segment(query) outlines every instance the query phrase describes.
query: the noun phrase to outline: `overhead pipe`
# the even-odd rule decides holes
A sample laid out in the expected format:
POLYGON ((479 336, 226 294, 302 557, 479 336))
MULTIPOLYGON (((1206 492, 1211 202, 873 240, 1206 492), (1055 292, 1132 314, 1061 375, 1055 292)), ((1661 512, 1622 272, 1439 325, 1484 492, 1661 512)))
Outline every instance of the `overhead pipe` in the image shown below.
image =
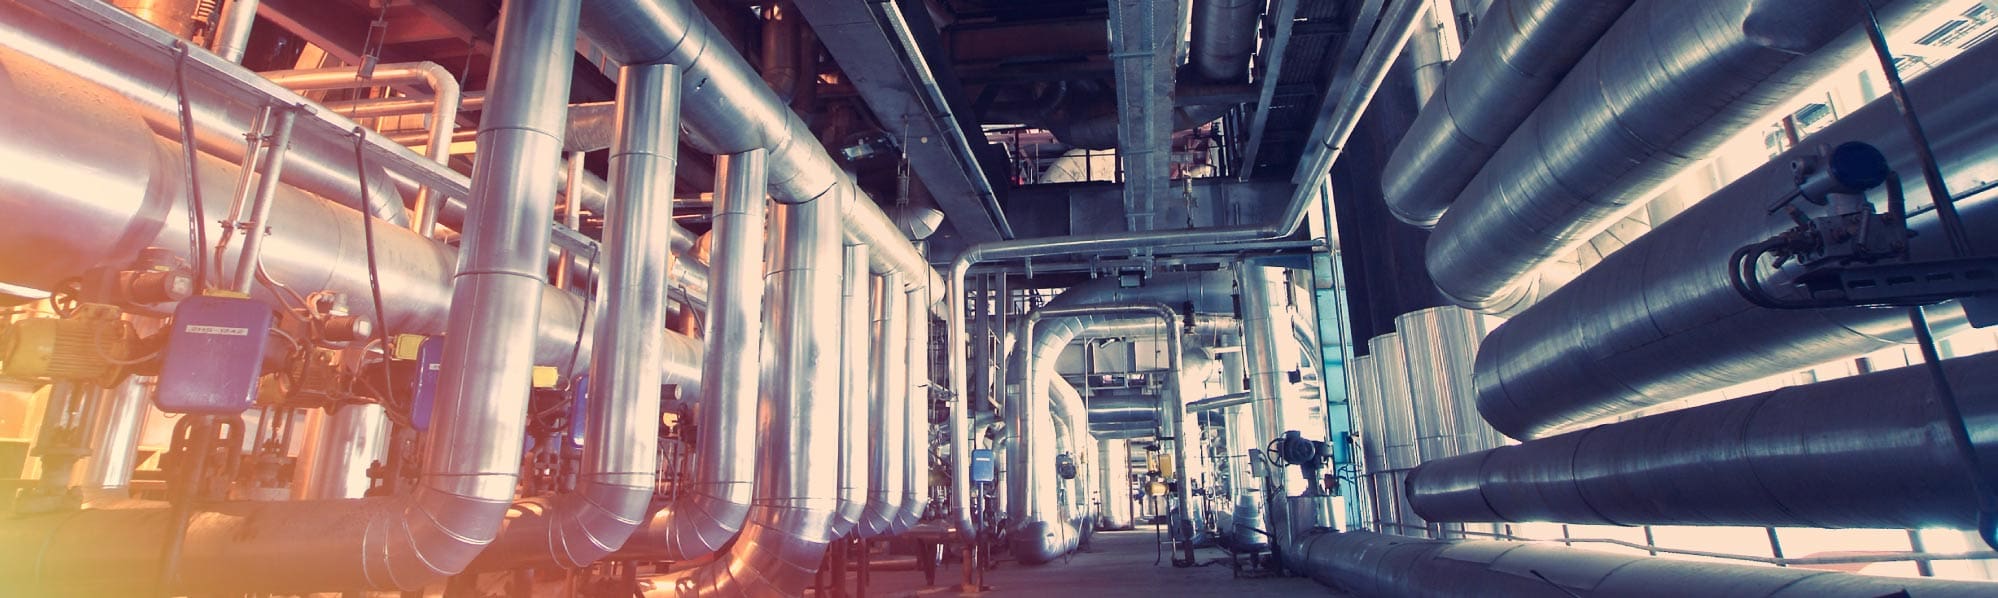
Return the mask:
POLYGON ((1111 429, 1120 425, 1157 428, 1162 424, 1161 407, 1162 399, 1159 395, 1139 392, 1121 392, 1099 391, 1089 398, 1085 412, 1090 430, 1095 430, 1099 425, 1111 429))
POLYGON ((613 190, 605 217, 601 310, 594 332, 601 357, 590 362, 590 390, 584 419, 569 424, 584 427, 582 458, 574 489, 551 498, 530 499, 517 505, 503 536, 479 560, 510 565, 549 562, 570 569, 585 567, 617 551, 644 521, 657 483, 661 376, 656 366, 666 350, 659 341, 666 326, 665 297, 670 251, 669 233, 677 157, 679 69, 670 65, 643 65, 623 68, 618 87, 619 127, 608 161, 613 190))
MULTIPOLYGON (((1796 191, 1791 162, 1814 158, 1819 149, 1810 144, 1787 151, 1635 240, 1536 305, 1493 330, 1479 348, 1474 368, 1479 410, 1497 431, 1522 439, 1700 393, 1914 341, 1902 311, 1861 308, 1799 311, 1757 308, 1734 291, 1725 270, 1734 249, 1766 239, 1796 225, 1786 214, 1768 212, 1769 204, 1796 191), (1621 314, 1613 318, 1576 318, 1573 314, 1621 314)), ((1987 108, 1998 101, 1998 90, 1983 83, 1998 66, 1998 46, 1980 44, 1907 84, 1928 131, 1935 155, 1952 188, 1965 189, 1998 177, 1998 121, 1987 108)), ((1902 122, 1891 101, 1876 101, 1838 120, 1812 137, 1829 141, 1862 141, 1880 148, 1897 171, 1913 172, 1918 168, 1902 122)), ((1952 256, 1933 212, 1911 217, 1909 251, 1915 260, 1952 256)), ((1998 201, 1959 201, 1959 210, 1969 231, 1998 230, 1998 201)), ((1961 326, 1961 314, 1951 303, 1930 310, 1939 337, 1961 326)), ((1910 197, 1927 197, 1918 176, 1907 187, 1910 197)))
MULTIPOLYGON (((1926 366, 1920 365, 1793 387, 1577 431, 1500 448, 1424 463, 1407 483, 1414 507, 1426 517, 1449 521, 1549 521, 1618 525, 1737 525, 1822 528, 1975 529, 1979 512, 1977 493, 1956 448, 1947 440, 1946 419, 1926 366)), ((1998 417, 1998 354, 1986 353, 1942 362, 1951 385, 1972 425, 1998 417)), ((1978 438, 1979 451, 1998 450, 1998 438, 1978 438)))
POLYGON ((896 332, 906 327, 906 303, 899 296, 904 279, 900 273, 891 272, 881 277, 875 292, 875 328, 873 398, 869 408, 869 434, 873 441, 869 464, 869 501, 858 528, 863 538, 893 535, 901 517, 907 485, 906 451, 907 415, 906 385, 902 384, 909 364, 907 357, 907 336, 896 332))
MULTIPOLYGON (((902 65, 918 88, 916 97, 949 145, 949 149, 979 200, 1001 239, 1014 239, 1015 235, 1002 207, 998 202, 998 193, 978 161, 971 140, 974 136, 966 131, 952 111, 948 96, 923 52, 915 35, 896 0, 871 3, 877 21, 881 22, 900 51, 902 65)), ((977 136, 983 144, 983 133, 977 136)), ((927 10, 926 5, 917 10, 927 10)))
POLYGON ((871 304, 873 277, 867 267, 868 246, 847 241, 843 247, 841 379, 840 432, 841 438, 837 464, 840 478, 839 508, 833 526, 834 536, 845 536, 855 531, 871 499, 870 468, 873 464, 872 449, 880 439, 869 433, 870 417, 877 404, 870 393, 875 366, 871 361, 871 304))
MULTIPOLYGON (((1021 321, 1021 338, 1032 340, 1014 352, 1021 358, 1017 369, 1021 390, 1017 400, 1007 401, 1008 428, 1016 431, 1017 450, 1012 469, 1025 475, 1012 488, 1013 554, 1027 564, 1042 564, 1073 549, 1075 530, 1066 530, 1063 522, 1051 520, 1053 491, 1044 478, 1053 454, 1037 455, 1048 452, 1035 427, 1048 418, 1047 403, 1041 376, 1051 375, 1055 356, 1094 318, 1137 317, 1158 320, 1167 331, 1166 347, 1171 375, 1166 382, 1170 400, 1165 403, 1164 427, 1175 443, 1175 470, 1185 475, 1189 442, 1184 417, 1180 380, 1182 344, 1178 326, 1178 312, 1158 302, 1085 302, 1095 294, 1085 292, 1069 302, 1067 293, 1047 305, 1028 313, 1021 321)), ((1178 484, 1181 509, 1192 509, 1191 483, 1178 484)), ((1191 542, 1183 542, 1186 561, 1193 559, 1191 542)))
MULTIPOLYGON (((1353 128, 1376 93, 1389 68, 1418 23, 1425 0, 1396 0, 1394 16, 1370 38, 1352 77, 1346 89, 1331 89, 1328 96, 1338 93, 1339 102, 1328 101, 1319 122, 1332 124, 1323 131, 1324 151, 1311 151, 1310 161, 1301 161, 1296 178, 1298 183, 1285 209, 1268 224, 1184 230, 1060 236, 996 241, 974 245, 957 254, 947 275, 950 299, 941 316, 947 319, 947 343, 950 386, 957 394, 952 403, 951 437, 962 438, 969 428, 968 372, 965 292, 967 272, 975 265, 1053 255, 1098 254, 1110 252, 1155 251, 1176 247, 1219 245, 1274 240, 1295 234, 1301 227, 1309 208, 1317 202, 1319 190, 1353 128)), ((968 487, 954 488, 954 496, 964 497, 953 508, 961 525, 970 528, 968 487)), ((953 479, 968 480, 968 460, 957 458, 952 465, 953 479)), ((967 455, 965 451, 953 439, 953 455, 967 455)))
POLYGON ((1257 21, 1266 2, 1255 0, 1194 0, 1192 4, 1192 18, 1190 22, 1189 61, 1201 77, 1212 82, 1245 82, 1257 41, 1257 21))
POLYGON ((820 309, 837 301, 840 290, 836 260, 841 254, 840 198, 825 197, 801 203, 779 204, 773 212, 773 266, 767 281, 772 301, 768 308, 774 355, 768 392, 764 394, 754 441, 762 446, 754 502, 743 528, 727 552, 697 566, 648 580, 647 596, 798 596, 812 585, 827 546, 833 541, 832 521, 838 508, 838 472, 812 457, 838 454, 838 389, 836 363, 826 359, 838 350, 836 311, 820 309))
POLYGON ((1291 566, 1323 584, 1364 596, 1405 597, 1469 595, 1507 597, 1613 596, 1635 598, 1693 596, 1723 598, 1875 598, 1883 596, 1913 596, 1941 598, 1985 596, 1998 590, 1998 584, 1925 578, 1900 578, 1798 568, 1784 568, 1686 560, 1588 550, 1538 543, 1483 541, 1450 542, 1362 532, 1316 534, 1302 541, 1291 553, 1299 557, 1291 566))
MULTIPOLYGON (((1539 297, 1537 270, 1560 256, 1569 254, 1630 212, 1682 170, 1707 157, 1723 143, 1868 47, 1860 26, 1870 9, 1860 2, 1816 3, 1641 0, 1620 19, 1573 69, 1582 75, 1566 78, 1518 128, 1462 192, 1429 241, 1425 262, 1440 292, 1461 305, 1494 313, 1513 313, 1539 297)), ((1882 25, 1890 28, 1922 14, 1940 0, 1906 0, 1880 3, 1882 25)))
MULTIPOLYGON (((702 361, 695 458, 691 480, 672 502, 656 505, 642 529, 628 540, 622 552, 679 562, 714 554, 745 530, 759 477, 758 460, 759 439, 770 444, 774 439, 761 438, 759 425, 758 402, 761 391, 764 295, 763 270, 766 175, 764 151, 751 150, 737 154, 718 155, 712 236, 710 306, 704 338, 707 358, 702 361)), ((682 102, 682 122, 687 113, 682 102)))
MULTIPOLYGON (((705 153, 718 155, 760 148, 769 154, 771 196, 782 203, 798 203, 825 195, 836 185, 854 186, 804 122, 784 104, 691 0, 593 0, 585 5, 581 31, 592 45, 620 64, 672 63, 683 67, 683 104, 689 144, 705 153)), ((936 274, 878 205, 855 187, 843 206, 845 235, 871 246, 871 267, 877 274, 895 270, 909 275, 914 284, 942 285, 936 274)))
POLYGON ((230 62, 241 63, 247 50, 248 42, 255 21, 260 0, 228 0, 217 21, 211 45, 215 54, 222 59, 230 62))
MULTIPOLYGON (((261 74, 280 86, 297 91, 312 91, 421 84, 431 92, 428 134, 425 142, 426 156, 440 164, 448 165, 451 157, 451 141, 456 130, 461 90, 456 76, 438 64, 428 61, 374 66, 366 79, 361 77, 358 67, 265 72, 261 74)), ((424 188, 418 192, 406 225, 424 236, 432 236, 443 199, 434 189, 424 188)), ((254 5, 258 0, 235 0, 236 4, 247 3, 254 5)))
MULTIPOLYGON (((547 243, 547 214, 552 202, 552 176, 531 169, 478 169, 477 205, 457 275, 437 404, 419 480, 411 492, 395 497, 346 501, 226 502, 196 512, 187 526, 173 592, 299 592, 364 588, 413 590, 462 570, 497 533, 517 481, 529 387, 524 373, 536 364, 536 325, 545 288, 541 250, 547 243)), ((8 547, 26 547, 41 554, 6 559, 17 568, 5 574, 29 593, 131 594, 149 586, 148 572, 175 518, 162 508, 85 511, 15 522, 0 531, 8 547)), ((574 2, 509 2, 503 7, 493 82, 508 91, 481 124, 496 155, 532 158, 554 147, 546 127, 560 114, 546 98, 567 96, 569 61, 548 59, 568 54, 577 10, 574 2)), ((63 88, 69 112, 82 108, 74 94, 103 91, 86 87, 63 88)), ((101 198, 104 181, 90 181, 101 198)), ((124 161, 121 170, 146 161, 124 161)))
POLYGON ((929 336, 930 320, 926 307, 931 304, 928 285, 915 285, 906 289, 903 332, 906 336, 903 346, 905 363, 898 368, 905 376, 902 396, 904 401, 903 464, 904 491, 901 515, 895 527, 895 533, 903 533, 918 523, 929 504, 930 484, 930 424, 929 420, 930 390, 929 368, 930 350, 929 336))
POLYGON ((1430 228, 1516 128, 1522 123, 1634 0, 1497 0, 1466 41, 1458 58, 1451 63, 1439 91, 1431 96, 1396 146, 1381 174, 1382 192, 1391 213, 1403 222, 1430 228))

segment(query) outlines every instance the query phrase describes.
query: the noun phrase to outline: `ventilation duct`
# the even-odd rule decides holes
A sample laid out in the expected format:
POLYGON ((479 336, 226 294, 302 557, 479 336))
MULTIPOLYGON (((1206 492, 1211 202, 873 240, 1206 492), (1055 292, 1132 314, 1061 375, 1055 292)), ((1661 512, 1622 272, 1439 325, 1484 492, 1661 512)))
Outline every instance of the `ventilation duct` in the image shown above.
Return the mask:
MULTIPOLYGON (((1734 292, 1726 274, 1730 255, 1738 247, 1761 241, 1796 225, 1786 214, 1768 212, 1769 203, 1796 191, 1790 162, 1816 155, 1814 144, 1787 151, 1619 250, 1532 308, 1493 330, 1479 348, 1474 371, 1479 411, 1498 431, 1519 439, 1543 435, 1561 428, 1913 341, 1903 310, 1853 309, 1782 311, 1757 308, 1734 292), (1614 317, 1578 318, 1574 314, 1610 314, 1614 317)), ((1966 190, 1981 181, 1998 180, 1998 122, 1988 108, 1998 102, 1998 88, 1988 84, 1988 74, 1998 69, 1998 44, 1976 46, 1908 84, 1950 187, 1966 190)), ((1882 99, 1849 114, 1812 137, 1830 142, 1863 141, 1880 148, 1900 172, 1916 173, 1915 154, 1892 102, 1882 99)), ((1911 218, 1913 258, 1948 257, 1949 252, 1933 212, 1911 218)), ((1988 199, 1959 203, 1971 240, 1998 228, 1998 211, 1988 199)), ((1960 325, 1960 313, 1949 307, 1930 310, 1941 337, 1960 325)), ((1919 176, 1907 181, 1910 198, 1928 197, 1919 176)))

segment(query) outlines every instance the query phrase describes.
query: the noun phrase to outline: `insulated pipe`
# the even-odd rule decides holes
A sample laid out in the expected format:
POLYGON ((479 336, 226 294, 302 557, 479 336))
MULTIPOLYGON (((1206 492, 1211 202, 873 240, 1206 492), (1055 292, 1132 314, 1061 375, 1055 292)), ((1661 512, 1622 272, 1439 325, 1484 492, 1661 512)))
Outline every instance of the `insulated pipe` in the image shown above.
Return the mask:
POLYGON ((128 374, 118 385, 103 390, 99 395, 98 419, 91 424, 90 450, 82 483, 86 489, 120 495, 128 493, 133 471, 137 465, 136 453, 149 409, 149 398, 155 378, 128 374))
POLYGON ((904 364, 899 367, 906 376, 904 397, 903 470, 904 492, 902 502, 902 512, 894 530, 899 535, 919 522, 929 503, 930 485, 929 358, 929 315, 924 307, 930 304, 927 284, 908 287, 905 295, 906 307, 903 311, 905 319, 904 364))
POLYGON ((1382 192, 1391 213, 1404 222, 1430 228, 1486 162, 1634 0, 1498 0, 1479 23, 1448 70, 1440 91, 1431 96, 1401 139, 1382 172, 1382 192))
POLYGON ((1212 82, 1244 82, 1248 73, 1250 60, 1258 40, 1256 32, 1257 20, 1265 3, 1257 0, 1193 0, 1190 26, 1189 61, 1201 77, 1212 82))
POLYGON ((871 290, 873 279, 867 267, 869 246, 848 241, 843 248, 841 382, 840 430, 841 438, 837 467, 840 473, 840 507, 834 523, 834 536, 844 536, 855 530, 869 504, 871 452, 875 439, 869 432, 869 419, 876 404, 869 393, 870 373, 876 370, 870 360, 871 290))
POLYGON ((903 272, 914 284, 940 286, 942 281, 884 212, 846 176, 803 121, 776 95, 691 0, 593 0, 584 7, 582 32, 594 46, 620 64, 672 63, 684 69, 683 100, 689 143, 703 152, 716 155, 760 148, 769 152, 770 194, 780 202, 803 202, 827 194, 834 185, 853 187, 844 205, 844 232, 848 238, 871 245, 871 267, 876 273, 903 272))
POLYGON ((1929 598, 1988 596, 1998 591, 1998 584, 1934 579, 1888 577, 1797 568, 1784 568, 1686 560, 1584 550, 1539 543, 1483 541, 1450 542, 1362 532, 1315 534, 1297 544, 1290 566, 1329 587, 1341 588, 1360 596, 1413 597, 1469 595, 1499 597, 1610 596, 1636 598, 1696 596, 1719 598, 1875 598, 1883 596, 1913 596, 1929 598))
MULTIPOLYGON (((1493 330, 1479 348, 1474 369, 1479 411, 1497 430, 1515 438, 1531 438, 1563 428, 1684 397, 1914 341, 1904 311, 1863 308, 1799 311, 1756 308, 1733 290, 1726 272, 1731 253, 1739 247, 1758 242, 1796 226, 1785 213, 1768 213, 1769 204, 1796 191, 1791 161, 1813 158, 1818 150, 1814 144, 1787 151, 1627 245, 1535 306, 1493 330), (1579 318, 1575 314, 1617 314, 1613 317, 1579 318)), ((1998 178, 1998 121, 1988 108, 1998 102, 1998 87, 1985 84, 1998 67, 1998 46, 1979 45, 1907 83, 1950 187, 1962 190, 1998 178)), ((1812 136, 1830 142, 1863 141, 1878 147, 1901 173, 1918 169, 1903 123, 1890 101, 1877 101, 1848 115, 1812 136)), ((1911 218, 1910 253, 1918 260, 1953 256, 1932 212, 1911 218)), ((1998 202, 1983 200, 1959 202, 1966 229, 1974 232, 1998 230, 1998 202)), ((1941 337, 1960 325, 1956 310, 1949 304, 1930 310, 1941 337)), ((1919 176, 1903 182, 1912 198, 1927 197, 1919 176)))
MULTIPOLYGON (((1565 79, 1492 157, 1439 222, 1426 252, 1427 266, 1440 292, 1461 305, 1495 313, 1511 313, 1537 297, 1538 268, 1570 253, 1634 209, 1676 174, 1712 153, 1721 144, 1868 47, 1860 27, 1869 9, 1859 2, 1741 2, 1737 0, 1642 0, 1611 28, 1565 79)), ((1940 0, 1879 1, 1883 26, 1892 27, 1921 14, 1940 0)))
POLYGON ((1104 439, 1099 436, 1098 449, 1100 495, 1104 506, 1101 517, 1098 521, 1100 529, 1111 530, 1128 530, 1134 528, 1135 520, 1132 510, 1129 473, 1130 459, 1129 441, 1121 439, 1104 439))
POLYGON ((291 487, 291 499, 298 500, 363 498, 373 485, 367 471, 372 465, 385 461, 390 431, 385 408, 379 403, 341 405, 329 413, 321 409, 310 410, 300 456, 291 487))
MULTIPOLYGON (((1253 446, 1259 450, 1292 428, 1287 420, 1288 405, 1299 400, 1294 389, 1288 382, 1288 373, 1298 368, 1299 352, 1290 349, 1293 336, 1288 315, 1277 311, 1289 305, 1290 285, 1283 269, 1247 263, 1242 266, 1239 274, 1244 336, 1244 360, 1250 390, 1256 397, 1253 407, 1253 446)), ((1281 548, 1291 546, 1288 506, 1291 486, 1304 483, 1300 476, 1293 482, 1289 467, 1265 482, 1266 488, 1276 493, 1264 499, 1275 507, 1268 509, 1268 530, 1273 544, 1281 548)))
POLYGON ((260 0, 228 0, 216 25, 212 43, 214 53, 224 60, 240 64, 244 57, 251 32, 255 21, 260 0))
MULTIPOLYGON (((1979 517, 1976 491, 1952 442, 1927 367, 1919 365, 1801 386, 1581 430, 1516 445, 1425 463, 1408 481, 1415 508, 1426 517, 1450 521, 1550 521, 1620 525, 1734 525, 1841 528, 1974 529, 1979 517)), ((1998 354, 1987 353, 1942 362, 1971 429, 1980 431, 1998 419, 1998 354)), ((1976 435, 1979 453, 1998 450, 1998 436, 1976 435)))
MULTIPOLYGON (((1161 303, 1121 302, 1077 304, 1058 300, 1028 313, 1021 323, 1021 338, 1032 339, 1030 345, 1014 351, 1022 358, 1018 373, 1021 391, 1018 400, 1008 401, 1008 429, 1015 429, 1018 444, 1013 469, 1024 472, 1024 479, 1013 487, 1014 555, 1026 564, 1041 564, 1074 549, 1074 530, 1065 530, 1061 524, 1049 525, 1051 490, 1044 485, 1045 468, 1051 463, 1034 456, 1037 451, 1046 452, 1036 430, 1027 426, 1047 419, 1046 400, 1034 400, 1048 396, 1040 377, 1053 375, 1054 358, 1092 318, 1115 317, 1138 317, 1156 319, 1166 330, 1166 348, 1171 374, 1167 381, 1166 416, 1161 418, 1174 444, 1175 470, 1185 476, 1189 446, 1180 376, 1182 369, 1182 341, 1178 326, 1178 313, 1161 303), (1047 329, 1039 329, 1043 321, 1052 318, 1047 329)), ((1192 509, 1191 484, 1183 477, 1178 494, 1183 516, 1192 509)), ((1192 542, 1181 542, 1185 550, 1183 558, 1192 561, 1192 542)), ((1191 521, 1180 522, 1191 530, 1191 521)), ((1088 299, 1090 292, 1078 295, 1088 299)))
POLYGON ((1348 406, 1359 440, 1362 485, 1369 491, 1370 509, 1364 512, 1373 519, 1371 529, 1378 531, 1398 529, 1381 527, 1380 523, 1394 521, 1395 515, 1391 507, 1396 504, 1392 493, 1385 495, 1377 491, 1376 477, 1387 470, 1383 445, 1385 430, 1382 420, 1384 413, 1379 400, 1378 373, 1373 355, 1360 355, 1347 362, 1345 371, 1348 384, 1348 406))
POLYGON ((1422 463, 1497 447, 1504 443, 1502 436, 1473 414, 1463 413, 1472 410, 1472 370, 1476 348, 1484 333, 1482 317, 1474 312, 1453 306, 1440 306, 1409 312, 1396 318, 1396 327, 1402 340, 1409 383, 1417 450, 1422 463))
POLYGON ((908 336, 895 333, 905 327, 907 303, 900 294, 904 279, 900 273, 892 272, 880 277, 875 290, 875 334, 872 399, 869 410, 869 424, 872 452, 869 462, 870 499, 857 529, 863 538, 892 535, 903 511, 907 470, 903 465, 906 458, 907 410, 905 375, 908 336))
POLYGON ((1369 340, 1369 354, 1373 357, 1375 390, 1382 436, 1379 440, 1385 468, 1376 472, 1376 482, 1395 490, 1394 495, 1381 502, 1394 510, 1394 522, 1402 525, 1388 532, 1408 535, 1418 534, 1427 526, 1413 511, 1400 491, 1399 480, 1406 478, 1406 472, 1421 464, 1414 402, 1418 400, 1410 391, 1410 373, 1401 333, 1388 333, 1369 340))
MULTIPOLYGON (((1 576, 29 594, 130 595, 147 587, 169 526, 187 524, 173 593, 300 592, 353 589, 416 589, 462 570, 498 531, 516 485, 529 387, 524 373, 535 364, 536 323, 546 287, 541 278, 553 173, 528 169, 477 169, 479 194, 456 283, 437 405, 419 478, 412 491, 397 497, 348 501, 234 502, 212 505, 183 523, 164 509, 94 510, 12 522, 0 531, 0 547, 28 547, 36 556, 8 555, 1 576)), ((569 82, 567 54, 571 51, 576 10, 575 2, 509 2, 503 6, 492 80, 509 98, 486 113, 487 146, 502 156, 534 157, 554 150, 557 138, 538 128, 555 121, 569 82)), ((71 102, 102 89, 74 86, 61 89, 71 102)), ((97 197, 118 188, 96 179, 97 197)), ((64 156, 69 160, 94 155, 87 152, 64 156)), ((125 161, 119 170, 147 162, 125 161)), ((83 101, 64 108, 82 110, 83 101)))
POLYGON ((622 68, 618 90, 619 124, 609 157, 609 174, 613 189, 605 214, 601 305, 603 314, 594 329, 599 356, 590 363, 590 390, 584 420, 569 423, 584 428, 585 443, 574 489, 551 498, 522 501, 503 536, 479 561, 507 567, 549 562, 568 569, 585 567, 613 553, 644 522, 657 481, 661 375, 655 366, 665 354, 663 344, 673 191, 678 157, 678 69, 666 64, 622 68))
POLYGON ((708 357, 702 363, 693 481, 670 503, 655 505, 642 530, 628 540, 622 552, 678 561, 699 558, 715 553, 741 533, 752 506, 755 482, 759 479, 758 458, 759 439, 759 408, 764 299, 763 266, 766 193, 763 151, 754 149, 743 153, 717 156, 717 176, 713 217, 709 314, 704 340, 708 357))
POLYGON ((838 454, 838 373, 829 357, 838 351, 838 321, 833 310, 820 309, 837 301, 840 290, 835 259, 840 255, 840 203, 836 196, 795 204, 779 204, 773 215, 773 269, 767 281, 772 300, 768 310, 774 340, 771 385, 761 404, 756 440, 763 447, 753 506, 746 524, 728 552, 700 565, 648 580, 647 596, 798 596, 811 586, 832 537, 832 521, 838 508, 838 470, 815 462, 813 457, 838 454))
MULTIPOLYGON (((1115 392, 1103 391, 1094 395, 1087 401, 1086 418, 1091 430, 1102 424, 1107 429, 1122 426, 1159 428, 1162 422, 1161 411, 1162 398, 1158 395, 1138 392, 1115 392)), ((1067 380, 1051 380, 1058 389, 1067 380)))

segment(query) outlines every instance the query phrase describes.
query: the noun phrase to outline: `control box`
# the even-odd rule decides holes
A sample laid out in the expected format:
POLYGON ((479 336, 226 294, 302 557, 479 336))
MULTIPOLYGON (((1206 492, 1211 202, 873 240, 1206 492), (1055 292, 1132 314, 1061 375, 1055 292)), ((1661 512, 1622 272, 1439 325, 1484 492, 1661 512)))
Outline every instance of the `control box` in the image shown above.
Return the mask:
POLYGON ((427 431, 433 414, 436 397, 441 380, 441 363, 444 347, 444 339, 440 336, 433 336, 423 340, 418 346, 415 357, 416 373, 412 386, 412 406, 411 421, 414 428, 420 431, 427 431))
POLYGON ((261 302, 246 298, 215 296, 195 296, 182 300, 175 309, 157 387, 156 406, 164 412, 188 414, 238 414, 249 408, 253 402, 270 329, 275 321, 272 311, 261 302))
POLYGON ((976 449, 971 452, 971 460, 969 466, 971 482, 991 483, 996 481, 996 475, 994 459, 994 451, 989 449, 976 449))

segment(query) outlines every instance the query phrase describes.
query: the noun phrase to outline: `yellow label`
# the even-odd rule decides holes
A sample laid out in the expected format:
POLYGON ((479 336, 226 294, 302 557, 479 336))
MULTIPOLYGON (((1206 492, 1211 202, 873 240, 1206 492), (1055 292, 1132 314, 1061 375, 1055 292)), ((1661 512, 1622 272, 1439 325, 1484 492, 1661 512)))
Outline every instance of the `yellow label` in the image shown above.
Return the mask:
POLYGON ((415 334, 397 334, 393 340, 393 359, 403 361, 413 361, 417 359, 421 345, 426 339, 424 336, 415 334))
POLYGON ((559 372, 555 367, 549 366, 535 366, 533 369, 532 380, 533 387, 539 389, 552 389, 556 387, 560 377, 559 372))

